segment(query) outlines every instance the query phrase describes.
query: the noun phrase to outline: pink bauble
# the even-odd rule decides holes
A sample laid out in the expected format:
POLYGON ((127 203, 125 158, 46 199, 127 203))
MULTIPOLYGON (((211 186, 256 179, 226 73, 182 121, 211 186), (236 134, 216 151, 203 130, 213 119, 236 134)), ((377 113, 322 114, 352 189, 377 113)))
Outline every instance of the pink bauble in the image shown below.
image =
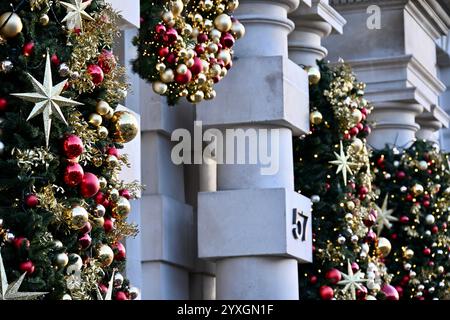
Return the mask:
POLYGON ((381 287, 381 291, 385 294, 386 298, 386 300, 399 300, 399 294, 397 290, 393 286, 386 284, 385 284, 381 287))
POLYGON ((74 187, 78 185, 82 182, 84 175, 84 171, 80 164, 74 162, 70 162, 66 168, 64 174, 64 182, 70 187, 74 187))
POLYGON ((100 188, 100 184, 98 178, 94 174, 90 173, 85 173, 81 183, 80 188, 81 193, 84 198, 90 198, 94 196, 99 192, 100 188))

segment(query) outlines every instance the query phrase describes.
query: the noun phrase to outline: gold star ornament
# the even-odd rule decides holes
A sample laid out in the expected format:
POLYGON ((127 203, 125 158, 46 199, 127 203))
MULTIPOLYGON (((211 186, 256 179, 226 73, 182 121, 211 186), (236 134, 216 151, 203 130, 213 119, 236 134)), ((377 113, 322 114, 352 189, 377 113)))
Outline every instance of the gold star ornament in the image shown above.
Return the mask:
POLYGON ((343 285, 344 287, 342 291, 345 293, 350 290, 352 297, 353 300, 356 300, 356 289, 363 290, 361 283, 367 282, 367 280, 363 279, 363 275, 361 271, 359 269, 358 272, 354 274, 351 265, 349 261, 348 262, 348 273, 346 274, 342 272, 341 273, 343 280, 339 281, 337 285, 343 285))
POLYGON ((391 214, 395 211, 392 209, 387 209, 388 205, 388 199, 389 195, 385 195, 387 196, 385 197, 381 208, 377 205, 375 205, 377 212, 377 232, 378 236, 379 236, 384 228, 385 226, 388 230, 392 228, 392 223, 390 222, 395 222, 399 220, 399 219, 391 214))
POLYGON ((26 275, 25 271, 20 278, 11 284, 8 284, 6 273, 3 262, 2 257, 0 252, 0 300, 32 300, 47 294, 47 292, 20 292, 18 291, 26 275))
POLYGON ((37 81, 31 74, 27 73, 32 83, 35 92, 29 93, 17 93, 12 95, 26 101, 35 103, 35 105, 27 119, 28 121, 40 114, 43 114, 45 136, 46 138, 46 146, 49 147, 49 142, 51 126, 53 116, 63 122, 67 125, 67 122, 61 110, 61 107, 66 106, 72 106, 81 105, 83 104, 62 96, 60 96, 68 80, 66 80, 54 86, 53 85, 51 68, 49 55, 47 52, 46 61, 46 66, 43 84, 37 81))
POLYGON ((67 10, 67 14, 61 22, 66 22, 67 28, 71 30, 77 28, 83 30, 83 19, 88 20, 94 20, 85 10, 91 3, 91 1, 82 2, 84 0, 72 0, 72 3, 60 2, 67 10))
POLYGON ((336 174, 342 173, 344 181, 344 184, 347 185, 347 175, 348 173, 353 175, 353 173, 351 167, 356 165, 356 164, 349 161, 350 156, 345 154, 342 141, 340 141, 340 154, 334 152, 336 159, 337 160, 331 161, 329 163, 337 166, 337 169, 336 174))

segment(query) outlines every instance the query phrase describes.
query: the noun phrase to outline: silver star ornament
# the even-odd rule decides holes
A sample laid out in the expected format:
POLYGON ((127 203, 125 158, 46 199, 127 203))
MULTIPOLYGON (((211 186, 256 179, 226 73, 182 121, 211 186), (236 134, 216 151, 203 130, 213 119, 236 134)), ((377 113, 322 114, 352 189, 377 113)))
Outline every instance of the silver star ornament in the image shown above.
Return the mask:
POLYGON ((375 205, 377 212, 377 235, 379 236, 384 228, 385 226, 388 230, 392 228, 392 223, 390 222, 397 222, 399 219, 391 214, 395 211, 392 209, 388 209, 388 199, 389 195, 385 196, 381 209, 378 205, 375 205))
POLYGON ((20 93, 10 94, 26 101, 35 103, 35 105, 27 119, 28 121, 40 114, 43 114, 45 136, 46 138, 46 146, 49 147, 49 142, 52 120, 53 117, 55 117, 67 125, 67 122, 61 110, 61 107, 66 106, 71 106, 82 105, 82 104, 71 99, 60 96, 68 80, 66 80, 54 86, 53 85, 51 68, 49 55, 47 52, 44 80, 42 84, 38 81, 30 74, 28 72, 28 75, 32 83, 35 92, 27 93, 20 93))
POLYGON ((72 0, 72 3, 60 2, 67 10, 67 14, 61 22, 66 22, 67 28, 71 30, 77 28, 83 30, 83 19, 92 21, 94 20, 85 10, 91 3, 91 1, 82 2, 84 0, 72 0))
POLYGON ((353 174, 351 167, 357 165, 354 163, 349 161, 350 156, 345 154, 342 141, 340 141, 340 154, 334 152, 336 159, 337 160, 331 161, 329 163, 337 166, 337 169, 336 174, 342 173, 344 181, 344 184, 347 185, 347 174, 353 174))
POLYGON ((346 274, 342 272, 341 273, 343 280, 339 281, 337 285, 342 285, 345 287, 341 290, 345 293, 350 290, 352 297, 353 300, 356 300, 356 291, 357 289, 361 290, 363 289, 361 283, 367 282, 367 280, 363 279, 363 275, 361 271, 359 270, 354 274, 350 263, 348 260, 348 273, 346 274))

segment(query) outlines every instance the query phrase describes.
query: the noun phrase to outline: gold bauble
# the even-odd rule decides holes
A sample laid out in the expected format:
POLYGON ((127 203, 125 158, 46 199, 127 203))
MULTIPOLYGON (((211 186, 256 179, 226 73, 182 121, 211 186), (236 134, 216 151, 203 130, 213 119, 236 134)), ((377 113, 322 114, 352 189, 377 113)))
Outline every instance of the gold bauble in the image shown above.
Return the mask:
POLYGON ((207 80, 206 75, 202 73, 200 73, 197 77, 197 83, 201 85, 205 83, 207 80))
POLYGON ((188 68, 191 68, 195 63, 194 59, 190 59, 186 61, 186 64, 188 68))
POLYGON ((119 198, 115 206, 112 210, 113 216, 116 218, 122 218, 127 216, 131 211, 131 205, 129 201, 129 200, 124 197, 119 197, 119 198))
POLYGON ((161 75, 161 79, 163 82, 168 83, 173 82, 175 77, 174 73, 172 69, 166 69, 161 75))
POLYGON ((110 266, 113 261, 114 255, 113 250, 107 245, 103 244, 99 246, 97 250, 97 258, 104 268, 105 267, 110 266))
POLYGON ((212 21, 208 19, 207 18, 204 22, 204 26, 206 30, 208 30, 212 29, 214 25, 212 21))
POLYGON ((165 83, 157 81, 155 82, 153 82, 152 87, 155 93, 161 95, 165 94, 168 89, 168 87, 165 83))
POLYGON ((173 14, 174 15, 176 16, 181 14, 184 8, 184 4, 182 0, 172 0, 170 4, 170 9, 173 14))
POLYGON ((387 257, 391 251, 392 247, 390 241, 387 239, 383 237, 380 237, 378 240, 378 248, 380 252, 383 257, 387 257))
POLYGON ((187 50, 186 58, 189 59, 193 59, 196 55, 195 51, 191 49, 187 50))
POLYGON ((62 300, 72 300, 72 297, 68 294, 64 294, 61 299, 62 300))
POLYGON ((238 8, 239 4, 239 1, 237 0, 233 0, 229 1, 227 5, 227 9, 230 11, 234 11, 238 8))
POLYGON ((114 109, 110 108, 108 111, 108 113, 103 116, 104 118, 108 120, 112 118, 114 114, 114 109))
POLYGON ((214 4, 212 0, 205 0, 202 7, 207 11, 211 10, 213 8, 214 4))
POLYGON ((171 11, 167 11, 163 13, 162 18, 165 23, 171 23, 169 22, 173 21, 174 17, 173 13, 171 11))
POLYGON ((424 187, 420 184, 415 184, 412 188, 412 190, 415 196, 417 196, 423 193, 424 191, 424 187))
POLYGON ((215 43, 210 43, 207 48, 208 52, 212 53, 216 53, 218 50, 218 45, 215 43))
POLYGON ((49 16, 47 14, 43 14, 40 16, 39 23, 43 26, 47 26, 49 22, 49 16))
POLYGON ((96 218, 93 218, 92 221, 93 222, 95 226, 102 227, 103 227, 105 220, 104 222, 104 217, 100 217, 96 218))
POLYGON ((96 107, 96 111, 99 115, 103 116, 107 114, 111 108, 110 105, 105 101, 101 100, 97 102, 96 107))
POLYGON ((96 127, 99 127, 102 123, 103 120, 102 116, 96 113, 92 113, 89 117, 89 121, 88 122, 92 125, 96 127))
POLYGON ((198 23, 204 22, 203 21, 203 17, 202 15, 197 13, 197 14, 194 15, 194 21, 198 23))
POLYGON ((211 90, 211 91, 206 93, 205 98, 207 100, 211 100, 215 98, 217 94, 215 90, 211 90))
POLYGON ((348 207, 348 210, 352 211, 354 210, 356 206, 354 202, 353 201, 349 201, 346 203, 347 209, 348 207))
POLYGON ((230 51, 226 49, 222 50, 221 51, 218 55, 217 58, 222 60, 226 66, 227 65, 231 62, 232 59, 230 51))
POLYGON ((182 34, 188 36, 192 34, 193 30, 192 26, 189 24, 185 24, 184 28, 182 30, 182 34))
POLYGON ((177 73, 180 74, 186 74, 188 71, 188 67, 184 64, 180 64, 177 68, 177 73))
POLYGON ((100 186, 100 189, 105 189, 107 185, 107 181, 105 177, 99 176, 101 177, 98 177, 99 182, 100 186))
POLYGON ((219 30, 223 32, 225 32, 229 31, 232 27, 232 22, 231 17, 227 14, 221 14, 215 18, 214 23, 215 27, 219 30))
POLYGON ((363 116, 360 110, 358 109, 354 109, 352 112, 352 121, 355 125, 361 122, 363 117, 363 116))
POLYGON ((106 212, 106 208, 101 204, 97 204, 93 212, 93 214, 95 218, 99 218, 104 216, 106 212))
POLYGON ((221 70, 220 77, 226 77, 226 76, 228 72, 228 71, 224 66, 221 70))
POLYGON ((222 37, 222 32, 217 29, 214 29, 210 31, 209 35, 211 39, 218 38, 220 39, 221 35, 222 37))
POLYGON ((189 93, 190 92, 186 89, 185 89, 181 91, 180 94, 181 97, 186 97, 189 93))
POLYGON ((358 153, 363 150, 364 146, 364 144, 362 140, 358 138, 355 138, 352 143, 351 145, 354 151, 358 153))
POLYGON ((22 31, 23 27, 23 25, 20 17, 15 13, 9 12, 5 12, 7 13, 3 13, 0 17, 0 36, 4 37, 5 38, 12 38, 16 36, 22 31))
POLYGON ((56 256, 55 263, 58 267, 62 268, 66 266, 68 264, 69 260, 69 258, 67 254, 65 253, 61 253, 56 256))
POLYGON ((235 38, 238 39, 242 38, 245 34, 246 31, 244 25, 241 23, 237 21, 236 21, 232 23, 232 26, 231 31, 235 38))
POLYGON ((316 111, 311 112, 310 117, 310 122, 315 125, 317 125, 321 124, 323 120, 323 116, 319 111, 315 110, 316 111))
POLYGON ((71 222, 71 226, 76 229, 80 229, 83 228, 88 220, 88 213, 85 208, 84 208, 80 206, 76 206, 71 209, 70 216, 71 222))
POLYGON ((166 65, 163 63, 159 63, 156 65, 156 69, 158 72, 162 72, 166 70, 166 65))
POLYGON ((135 116, 131 112, 125 111, 116 111, 111 121, 111 131, 115 142, 124 143, 130 142, 132 140, 136 137, 139 131, 139 125, 137 120, 135 116))
POLYGON ((311 85, 316 85, 320 82, 321 76, 320 70, 317 67, 309 66, 305 68, 306 73, 307 72, 310 86, 311 85))
POLYGON ((412 259, 414 255, 414 251, 410 249, 406 249, 403 254, 403 257, 408 260, 412 259))
POLYGON ((225 10, 225 5, 222 3, 218 5, 216 9, 217 12, 220 13, 224 12, 225 10))
POLYGON ((110 198, 113 202, 117 202, 119 199, 120 195, 118 190, 116 189, 112 189, 109 193, 110 198))
POLYGON ((104 139, 108 137, 109 132, 107 128, 103 126, 100 126, 97 130, 98 134, 101 139, 104 139))
POLYGON ((201 102, 204 98, 204 92, 200 90, 196 91, 194 95, 193 94, 191 98, 193 102, 197 103, 201 102))
POLYGON ((119 161, 117 157, 113 155, 108 155, 108 158, 107 156, 106 161, 110 167, 115 167, 119 166, 119 161))

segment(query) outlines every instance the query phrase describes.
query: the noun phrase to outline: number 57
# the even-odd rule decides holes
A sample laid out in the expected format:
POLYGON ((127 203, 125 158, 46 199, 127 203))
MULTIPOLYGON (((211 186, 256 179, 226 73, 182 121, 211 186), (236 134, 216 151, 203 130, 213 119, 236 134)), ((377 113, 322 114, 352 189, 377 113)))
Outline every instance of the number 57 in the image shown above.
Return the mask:
POLYGON ((306 239, 306 235, 308 219, 309 219, 308 216, 304 215, 303 212, 299 212, 298 209, 293 209, 293 224, 294 226, 292 231, 293 233, 294 238, 298 240, 299 238, 303 243, 306 239))

